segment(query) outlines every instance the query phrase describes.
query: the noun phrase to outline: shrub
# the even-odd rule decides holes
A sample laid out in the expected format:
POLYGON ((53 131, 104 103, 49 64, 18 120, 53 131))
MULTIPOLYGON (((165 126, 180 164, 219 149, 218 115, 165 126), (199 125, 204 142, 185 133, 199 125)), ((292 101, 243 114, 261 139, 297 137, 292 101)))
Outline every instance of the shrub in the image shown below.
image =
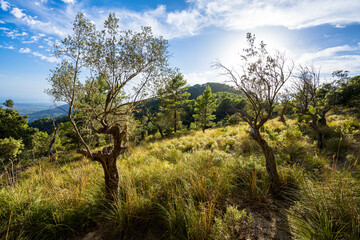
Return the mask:
POLYGON ((244 239, 253 239, 255 236, 253 230, 255 221, 251 214, 248 214, 244 209, 239 211, 236 206, 229 205, 231 206, 227 206, 226 211, 223 215, 219 217, 215 217, 215 222, 211 232, 211 239, 218 240, 223 240, 244 239))
POLYGON ((0 158, 3 158, 3 161, 6 163, 8 160, 16 158, 21 152, 24 146, 22 143, 22 140, 17 140, 11 137, 9 138, 0 139, 0 158))

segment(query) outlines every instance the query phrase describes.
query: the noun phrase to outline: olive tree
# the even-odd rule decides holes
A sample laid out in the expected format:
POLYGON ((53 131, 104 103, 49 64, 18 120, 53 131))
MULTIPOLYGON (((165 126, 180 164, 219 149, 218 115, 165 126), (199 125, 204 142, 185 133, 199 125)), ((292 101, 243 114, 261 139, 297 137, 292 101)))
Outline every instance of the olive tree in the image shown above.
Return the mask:
POLYGON ((116 164, 119 157, 126 148, 129 118, 135 106, 144 98, 152 94, 151 88, 156 82, 156 73, 162 68, 166 66, 167 58, 167 41, 160 37, 154 37, 149 27, 143 27, 140 32, 126 31, 120 31, 116 14, 110 14, 104 24, 104 30, 97 31, 95 27, 89 20, 85 19, 83 14, 78 14, 74 22, 73 34, 65 38, 60 45, 56 47, 55 52, 62 61, 51 73, 49 80, 52 87, 46 91, 57 101, 66 102, 69 106, 68 117, 83 147, 77 151, 88 158, 101 164, 104 170, 106 199, 112 202, 118 194, 119 171, 116 164), (95 133, 108 135, 112 136, 112 144, 99 151, 93 151, 87 143, 79 126, 79 122, 91 128, 95 133), (80 80, 80 70, 86 71, 91 70, 84 84, 80 80))
POLYGON ((267 51, 266 46, 262 41, 257 47, 255 44, 255 36, 248 32, 247 37, 248 48, 244 49, 244 53, 241 56, 242 62, 239 69, 226 67, 219 61, 214 64, 214 67, 218 68, 239 91, 243 93, 247 100, 247 104, 244 108, 239 110, 239 115, 250 127, 250 132, 252 137, 260 146, 265 157, 267 171, 270 177, 272 191, 276 194, 279 190, 280 184, 274 153, 272 149, 260 133, 260 129, 269 119, 272 113, 274 105, 276 101, 276 97, 285 83, 291 76, 293 68, 293 62, 288 60, 285 55, 279 52, 272 54, 267 51))

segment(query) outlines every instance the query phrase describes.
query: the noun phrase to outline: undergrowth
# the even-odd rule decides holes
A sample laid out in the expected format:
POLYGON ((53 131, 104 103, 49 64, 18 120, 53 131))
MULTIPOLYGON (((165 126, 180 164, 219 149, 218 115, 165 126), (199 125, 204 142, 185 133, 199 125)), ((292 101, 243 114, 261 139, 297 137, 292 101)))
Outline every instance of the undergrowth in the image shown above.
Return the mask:
MULTIPOLYGON (((272 196, 264 158, 258 146, 252 139, 245 125, 235 126, 208 130, 204 133, 197 131, 191 131, 177 138, 146 141, 139 146, 133 147, 119 159, 118 164, 120 176, 119 195, 115 203, 110 205, 103 200, 103 174, 101 166, 72 153, 60 154, 57 162, 51 163, 44 159, 16 174, 16 181, 10 183, 6 174, 2 174, 0 194, 0 239, 77 239, 92 230, 105 239, 233 239, 254 237, 258 214, 252 214, 257 208, 274 209, 282 201, 293 207, 285 213, 290 214, 292 234, 297 239, 359 239, 360 194, 356 151, 352 148, 348 148, 342 153, 343 161, 351 162, 346 170, 337 166, 332 157, 339 149, 320 152, 316 150, 311 139, 293 123, 286 126, 272 119, 263 130, 264 137, 275 150, 281 184, 281 200, 272 196)), ((358 126, 351 123, 332 123, 348 133, 347 137, 353 142, 358 126)))

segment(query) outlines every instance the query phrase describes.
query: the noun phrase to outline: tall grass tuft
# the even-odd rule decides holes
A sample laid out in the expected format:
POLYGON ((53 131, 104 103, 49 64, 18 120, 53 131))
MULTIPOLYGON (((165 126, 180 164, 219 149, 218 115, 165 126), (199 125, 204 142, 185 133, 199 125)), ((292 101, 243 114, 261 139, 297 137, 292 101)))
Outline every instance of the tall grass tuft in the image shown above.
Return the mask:
POLYGON ((295 236, 299 239, 349 239, 353 240, 360 239, 360 188, 358 182, 354 181, 350 174, 345 172, 339 173, 334 171, 321 182, 307 182, 303 190, 301 201, 297 202, 292 211, 292 216, 295 236))

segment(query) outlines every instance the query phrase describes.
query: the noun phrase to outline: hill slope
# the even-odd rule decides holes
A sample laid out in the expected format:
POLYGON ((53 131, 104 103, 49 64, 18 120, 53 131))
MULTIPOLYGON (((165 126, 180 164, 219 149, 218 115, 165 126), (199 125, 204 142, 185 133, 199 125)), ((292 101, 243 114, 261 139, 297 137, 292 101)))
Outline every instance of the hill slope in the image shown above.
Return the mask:
POLYGON ((55 118, 66 115, 69 107, 67 106, 69 105, 61 105, 61 106, 39 111, 33 112, 27 115, 29 116, 28 121, 29 122, 30 122, 43 118, 55 118))
MULTIPOLYGON (((274 118, 268 122, 264 128, 264 136, 276 150, 278 169, 282 184, 282 197, 273 197, 269 191, 269 182, 263 157, 259 148, 247 131, 248 125, 242 125, 208 130, 204 133, 196 131, 191 131, 162 140, 152 137, 138 146, 129 147, 128 151, 118 162, 120 173, 120 191, 118 201, 110 206, 104 202, 104 175, 100 165, 85 159, 80 155, 64 152, 59 154, 58 162, 50 163, 47 159, 35 162, 33 166, 21 172, 16 172, 16 184, 9 184, 11 177, 9 172, 4 172, 0 179, 0 236, 5 236, 9 239, 81 239, 85 236, 95 236, 99 239, 239 239, 294 239, 294 236, 301 239, 360 239, 360 201, 359 167, 357 163, 359 124, 349 129, 343 141, 353 141, 353 149, 339 144, 339 138, 329 139, 335 147, 326 149, 327 152, 318 152, 312 138, 297 130, 298 124, 295 120, 288 120, 287 127, 274 118), (340 159, 346 168, 336 167, 331 155, 341 153, 340 159), (344 151, 339 151, 338 146, 344 146, 344 151)), ((329 119, 328 124, 334 128, 345 126, 349 118, 335 116, 329 119)), ((306 123, 300 123, 302 129, 306 128, 306 123)))

